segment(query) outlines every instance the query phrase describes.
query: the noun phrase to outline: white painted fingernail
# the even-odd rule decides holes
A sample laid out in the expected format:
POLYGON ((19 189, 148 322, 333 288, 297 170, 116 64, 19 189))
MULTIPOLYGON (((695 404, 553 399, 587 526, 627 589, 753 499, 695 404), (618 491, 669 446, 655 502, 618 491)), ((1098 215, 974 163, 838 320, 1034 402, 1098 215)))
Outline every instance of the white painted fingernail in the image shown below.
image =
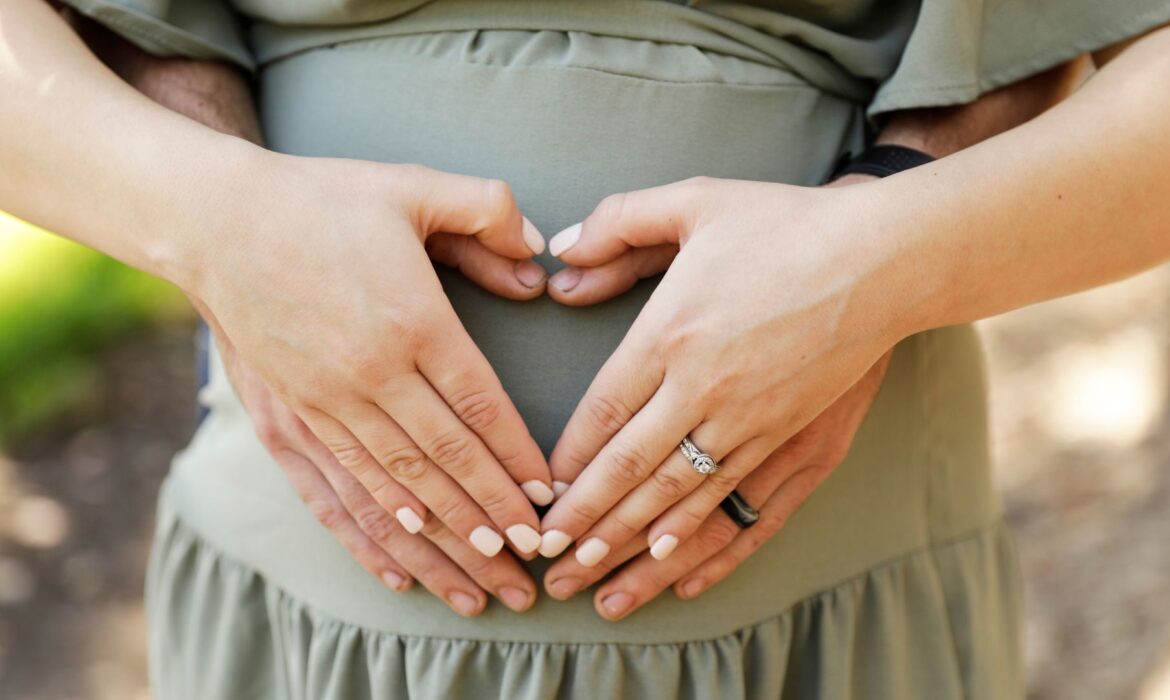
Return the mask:
POLYGON ((553 480, 552 487, 554 493, 557 498, 561 497, 570 488, 570 484, 566 482, 553 480))
POLYGON ((557 556, 566 549, 572 540, 568 534, 558 530, 550 530, 542 534, 542 540, 539 551, 542 556, 551 558, 557 556))
POLYGON ((658 560, 662 560, 669 556, 675 549, 680 541, 676 536, 667 534, 659 537, 650 548, 650 552, 653 557, 658 560))
POLYGON ((552 237, 549 242, 549 252, 554 256, 558 257, 578 242, 582 228, 582 223, 577 223, 563 230, 552 237))
POLYGON ((508 537, 519 550, 524 553, 529 553, 538 549, 542 543, 541 535, 535 530, 529 526, 522 524, 517 524, 507 528, 506 533, 508 537))
POLYGON ((524 216, 522 231, 523 237, 527 246, 532 250, 534 254, 539 254, 543 252, 545 248, 545 240, 536 227, 524 216))
POLYGON ((547 505, 553 501, 554 497, 554 490, 542 482, 537 480, 531 480, 520 485, 520 487, 532 503, 542 506, 547 505))
POLYGON ((610 551, 610 545, 600 538, 594 537, 587 540, 578 547, 575 553, 577 561, 584 567, 592 567, 599 563, 610 551))
POLYGON ((490 527, 481 525, 473 530, 469 538, 472 545, 483 554, 488 557, 493 557, 500 551, 504 543, 503 537, 490 527))
POLYGON ((406 531, 412 534, 418 533, 423 528, 423 522, 419 515, 412 509, 408 507, 402 507, 395 512, 395 516, 406 531))

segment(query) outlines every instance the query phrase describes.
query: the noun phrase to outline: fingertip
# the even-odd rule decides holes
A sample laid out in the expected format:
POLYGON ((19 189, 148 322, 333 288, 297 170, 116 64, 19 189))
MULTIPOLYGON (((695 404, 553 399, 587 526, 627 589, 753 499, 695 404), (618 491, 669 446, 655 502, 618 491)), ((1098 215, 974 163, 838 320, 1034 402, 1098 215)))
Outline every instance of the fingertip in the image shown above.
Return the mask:
POLYGON ((392 570, 387 570, 382 573, 380 578, 386 586, 400 593, 405 592, 411 588, 412 582, 410 578, 392 570))
POLYGON ((582 227, 582 223, 578 222, 564 229, 553 236, 548 243, 549 253, 555 257, 559 257, 571 248, 576 245, 580 238, 582 227))
POLYGON ((570 488, 571 484, 563 481, 555 480, 552 483, 552 489, 556 498, 562 497, 570 488))
POLYGON ((522 233, 525 243, 528 247, 536 256, 545 251, 546 244, 543 237, 535 226, 527 217, 522 217, 523 222, 522 227, 522 233))
POLYGON ((602 617, 612 621, 620 620, 633 610, 636 600, 632 594, 622 591, 605 594, 600 593, 594 607, 602 617))
POLYGON ((543 290, 548 279, 547 271, 538 263, 530 259, 524 259, 515 262, 513 266, 513 272, 517 281, 521 284, 524 290, 517 290, 517 295, 522 299, 537 295, 543 290))
POLYGON ((467 617, 475 617, 482 611, 486 604, 486 600, 461 591, 452 591, 448 596, 448 603, 453 610, 462 616, 467 617))
POLYGON ((557 482, 554 481, 551 488, 544 483, 538 480, 531 480, 521 484, 520 487, 531 502, 539 506, 546 506, 550 504, 558 494, 555 491, 557 482))

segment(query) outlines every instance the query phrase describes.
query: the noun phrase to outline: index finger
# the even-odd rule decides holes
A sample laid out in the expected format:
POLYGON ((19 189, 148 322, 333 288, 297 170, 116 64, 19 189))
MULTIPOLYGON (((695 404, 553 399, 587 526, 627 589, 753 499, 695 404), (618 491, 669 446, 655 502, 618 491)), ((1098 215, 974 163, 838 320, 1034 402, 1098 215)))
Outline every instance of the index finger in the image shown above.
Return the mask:
POLYGON ((462 423, 478 436, 487 449, 532 503, 543 506, 551 503, 554 497, 549 466, 521 416, 483 354, 474 344, 458 320, 454 319, 460 332, 446 334, 437 342, 433 342, 419 355, 416 364, 419 371, 462 423))

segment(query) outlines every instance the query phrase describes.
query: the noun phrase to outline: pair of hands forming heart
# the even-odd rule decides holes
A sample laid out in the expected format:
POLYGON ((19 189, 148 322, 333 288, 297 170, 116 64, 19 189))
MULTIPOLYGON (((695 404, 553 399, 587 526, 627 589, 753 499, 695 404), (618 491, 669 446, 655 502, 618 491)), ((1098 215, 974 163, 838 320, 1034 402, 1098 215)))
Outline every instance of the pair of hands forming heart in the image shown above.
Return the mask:
MULTIPOLYGON (((714 209, 803 188, 724 181, 693 181, 607 200, 585 224, 553 239, 552 249, 573 265, 549 279, 548 293, 565 304, 594 304, 628 289, 638 279, 671 269, 618 351, 599 375, 556 446, 549 471, 511 403, 448 306, 426 257, 461 270, 469 279, 502 296, 525 300, 545 292, 544 270, 527 258, 544 245, 502 184, 415 167, 295 158, 290 187, 303 178, 316 184, 281 222, 263 222, 310 232, 261 265, 219 271, 192 296, 215 329, 227 370, 262 439, 315 515, 367 569, 395 590, 406 590, 415 578, 462 615, 478 614, 489 592, 515 611, 527 609, 536 599, 535 583, 504 546, 503 532, 516 556, 556 555, 575 539, 583 544, 548 570, 545 587, 556 599, 568 597, 624 564, 597 593, 596 609, 609 620, 625 616, 672 584, 679 595, 692 598, 725 576, 772 535, 821 480, 841 461, 881 382, 886 363, 881 351, 842 373, 845 394, 809 397, 830 409, 788 418, 784 412, 807 409, 794 400, 782 401, 783 410, 766 412, 788 367, 739 367, 748 391, 762 390, 761 401, 726 417, 739 427, 771 432, 745 440, 743 431, 694 432, 696 441, 724 461, 726 469, 701 481, 677 451, 678 440, 695 426, 673 425, 655 412, 665 407, 664 356, 653 347, 674 347, 678 358, 729 366, 726 349, 693 348, 661 331, 679 300, 669 281, 698 241, 723 237, 719 226, 740 226, 714 209), (762 512, 762 523, 740 532, 716 505, 735 487, 762 512), (349 328, 329 310, 343 300, 370 323, 349 328), (553 485, 562 493, 541 524, 529 502, 549 504, 553 485), (390 279, 369 260, 398 259, 400 274, 390 279), (714 435, 751 444, 737 459, 714 435), (389 208, 374 207, 367 219, 354 202, 390 200, 389 208), (687 220, 704 197, 711 220, 687 220), (301 283, 290 286, 281 270, 304 270, 301 283), (639 387, 645 395, 610 394, 614 386, 639 387), (629 432, 641 424, 655 426, 652 439, 629 432), (331 172, 351 190, 328 192, 331 172), (580 238, 566 253, 565 241, 575 230, 580 238), (381 191, 354 193, 355 182, 381 191), (678 222, 672 231, 653 222, 678 222), (636 353, 650 349, 653 362, 636 353)), ((750 356, 778 357, 767 338, 783 334, 757 313, 761 335, 749 338, 721 327, 736 315, 720 312, 695 324, 690 340, 724 336, 750 356)), ((733 268, 760 258, 732 242, 746 257, 717 264, 710 275, 763 281, 768 273, 733 268)), ((782 240, 773 222, 756 210, 757 235, 782 240)), ((815 294, 790 278, 791 308, 815 294)), ((266 240, 253 231, 236 245, 266 240)), ((728 301, 712 294, 712 312, 728 301)), ((695 377, 713 378, 700 364, 695 377)))

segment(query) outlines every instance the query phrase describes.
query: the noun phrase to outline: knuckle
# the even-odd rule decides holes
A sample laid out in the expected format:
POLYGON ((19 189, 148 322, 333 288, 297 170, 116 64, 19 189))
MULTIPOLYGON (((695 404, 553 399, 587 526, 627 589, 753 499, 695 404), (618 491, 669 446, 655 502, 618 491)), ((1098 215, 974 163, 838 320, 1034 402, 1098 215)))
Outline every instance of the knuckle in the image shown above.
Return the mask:
POLYGON ((610 434, 615 433, 625 425, 633 414, 620 400, 606 396, 591 397, 587 406, 587 414, 595 429, 604 434, 610 434))
POLYGON ((607 526, 617 534, 619 538, 629 538, 635 536, 642 530, 642 526, 635 522, 631 522, 625 514, 613 513, 610 517, 607 526))
POLYGON ((256 415, 252 417, 253 427, 258 439, 268 450, 273 451, 284 448, 287 444, 284 433, 279 424, 268 415, 256 415))
POLYGON ((452 525, 458 522, 464 509, 457 498, 446 498, 432 507, 434 517, 429 519, 423 529, 430 534, 439 534, 444 529, 453 530, 452 525))
POLYGON ((461 392, 453 397, 450 406, 463 423, 472 430, 478 433, 488 430, 497 422, 502 412, 499 401, 490 391, 482 389, 472 389, 461 392))
MULTIPOLYGON (((659 468, 652 473, 651 483, 660 495, 671 502, 677 501, 690 492, 691 489, 685 481, 665 468, 659 468)), ((718 474, 708 475, 713 476, 718 474)))
POLYGON ((628 201, 628 194, 623 192, 610 195, 604 198, 597 206, 594 216, 604 225, 612 225, 620 222, 628 201))
POLYGON ((737 487, 740 481, 739 477, 725 470, 721 470, 705 476, 705 481, 709 489, 712 489, 721 496, 725 496, 737 487))
POLYGON ((712 551, 724 548, 732 541, 737 533, 738 527, 726 519, 711 519, 696 535, 706 551, 712 551))
POLYGON ((468 560, 461 563, 464 570, 471 578, 478 582, 486 582, 492 579, 494 571, 494 566, 491 559, 485 557, 477 552, 475 556, 469 557, 468 560))
POLYGON ((306 505, 316 520, 327 529, 331 531, 335 531, 339 529, 348 517, 348 515, 343 508, 334 503, 317 499, 306 501, 306 505))
POLYGON ((368 535, 373 541, 381 543, 388 541, 397 531, 397 525, 395 520, 385 512, 379 509, 370 509, 357 514, 355 519, 360 529, 368 535))
POLYGON ((473 463, 475 455, 474 445, 470 437, 461 431, 450 431, 439 436, 431 443, 428 451, 434 461, 450 474, 463 474, 468 472, 473 463))
POLYGON ((426 473, 428 468, 425 455, 415 445, 405 445, 391 449, 385 454, 380 456, 379 461, 390 475, 400 482, 409 483, 418 482, 426 473))
POLYGON ((511 504, 511 499, 509 495, 505 490, 494 489, 484 494, 478 494, 475 500, 487 513, 498 513, 507 510, 507 506, 511 504))
POLYGON ((512 189, 508 183, 499 179, 489 179, 484 182, 486 207, 485 211, 486 219, 479 228, 486 228, 492 224, 506 221, 516 209, 516 203, 512 189))
POLYGON ((589 523, 596 522, 602 514, 596 506, 589 503, 571 502, 567 504, 570 520, 574 522, 580 522, 589 523))
POLYGON ((609 474, 615 482, 624 485, 641 482, 652 469, 650 462, 639 448, 632 445, 620 445, 615 447, 609 456, 609 474))
POLYGON ((363 446, 356 443, 349 442, 331 447, 331 451, 338 462, 348 471, 355 474, 362 473, 368 466, 369 454, 363 446))

